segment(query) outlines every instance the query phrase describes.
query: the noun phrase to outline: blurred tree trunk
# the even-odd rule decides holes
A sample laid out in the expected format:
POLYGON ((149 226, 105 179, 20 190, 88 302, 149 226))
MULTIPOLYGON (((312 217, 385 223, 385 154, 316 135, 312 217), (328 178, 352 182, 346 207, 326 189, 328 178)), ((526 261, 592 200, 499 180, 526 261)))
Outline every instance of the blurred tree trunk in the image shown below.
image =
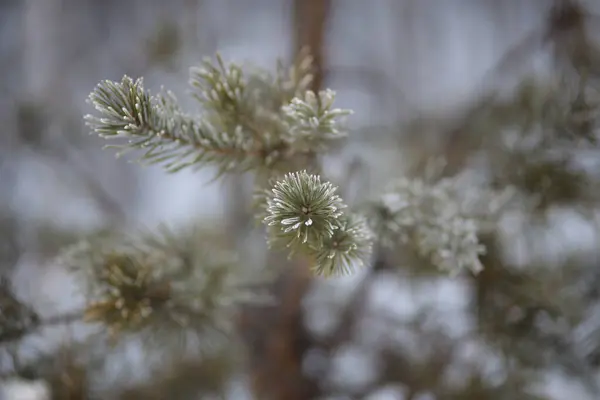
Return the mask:
MULTIPOLYGON (((253 390, 259 398, 282 400, 306 400, 318 397, 318 386, 303 375, 302 364, 305 352, 310 348, 311 339, 303 324, 302 300, 312 281, 311 274, 306 262, 299 261, 288 265, 276 283, 274 292, 278 300, 277 306, 263 309, 257 312, 249 312, 244 315, 242 324, 247 326, 245 330, 251 347, 251 365, 253 390)), ((314 57, 315 77, 311 89, 317 91, 322 87, 325 77, 325 38, 327 21, 331 4, 331 0, 294 0, 294 20, 293 45, 294 57, 303 47, 308 47, 314 57)), ((269 263, 289 263, 277 253, 269 257, 269 263)))
POLYGON ((327 23, 331 9, 331 0, 294 0, 294 21, 295 27, 294 48, 295 54, 304 47, 308 47, 313 55, 315 68, 314 77, 311 90, 317 91, 323 87, 323 83, 326 78, 325 71, 327 66, 326 53, 326 43, 327 23))

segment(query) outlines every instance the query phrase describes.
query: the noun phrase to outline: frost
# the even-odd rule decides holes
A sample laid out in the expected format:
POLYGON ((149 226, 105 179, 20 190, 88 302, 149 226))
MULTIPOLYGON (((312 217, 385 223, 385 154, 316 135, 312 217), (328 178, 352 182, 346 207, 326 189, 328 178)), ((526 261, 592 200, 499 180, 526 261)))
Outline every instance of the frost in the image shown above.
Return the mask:
POLYGON ((510 199, 511 191, 497 193, 486 188, 472 174, 464 174, 450 178, 444 178, 432 182, 428 180, 403 178, 394 183, 381 199, 379 207, 386 214, 376 222, 375 230, 387 233, 387 246, 395 246, 397 242, 414 245, 420 255, 427 258, 439 269, 454 276, 464 270, 469 270, 476 274, 483 269, 479 257, 485 253, 485 247, 479 242, 479 234, 493 228, 495 224, 491 224, 510 199))

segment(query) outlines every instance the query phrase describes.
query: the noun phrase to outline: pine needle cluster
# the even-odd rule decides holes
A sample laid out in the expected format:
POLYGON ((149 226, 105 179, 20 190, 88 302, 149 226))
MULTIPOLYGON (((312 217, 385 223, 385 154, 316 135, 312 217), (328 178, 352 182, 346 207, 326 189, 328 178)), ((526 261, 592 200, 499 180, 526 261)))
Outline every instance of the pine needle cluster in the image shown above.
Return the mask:
POLYGON ((232 333, 237 307, 244 304, 267 301, 267 296, 257 292, 255 286, 262 282, 248 269, 244 270, 233 252, 220 248, 197 230, 174 233, 163 227, 158 234, 142 233, 136 234, 116 233, 89 238, 65 250, 60 261, 82 277, 87 288, 84 318, 89 322, 100 323, 107 328, 110 339, 114 340, 124 333, 141 333, 152 336, 181 338, 190 332, 203 335, 204 339, 211 338, 218 339, 232 333))
POLYGON ((301 171, 299 172, 286 174, 283 179, 275 183, 271 193, 267 197, 267 216, 263 219, 269 229, 269 241, 272 246, 284 246, 290 248, 293 254, 298 251, 303 251, 314 259, 313 269, 318 275, 328 275, 351 272, 354 264, 363 265, 368 261, 372 248, 372 236, 365 220, 357 215, 343 213, 346 206, 335 192, 338 189, 329 182, 321 182, 320 176, 301 171))
POLYGON ((345 136, 341 119, 351 111, 332 108, 335 94, 329 90, 316 94, 305 90, 313 77, 310 73, 311 58, 303 53, 296 64, 288 69, 280 67, 276 76, 257 69, 248 73, 237 64, 226 64, 219 55, 214 62, 207 58, 200 67, 191 69, 190 80, 194 96, 200 103, 202 109, 192 116, 182 110, 172 92, 163 90, 155 96, 144 88, 142 79, 134 80, 126 76, 119 82, 102 81, 88 97, 100 115, 88 115, 85 119, 94 132, 108 139, 125 138, 127 143, 115 145, 123 151, 141 150, 140 162, 164 165, 168 171, 175 172, 183 168, 209 165, 217 168, 218 174, 256 170, 269 173, 286 170, 298 155, 326 149, 329 142, 345 136))

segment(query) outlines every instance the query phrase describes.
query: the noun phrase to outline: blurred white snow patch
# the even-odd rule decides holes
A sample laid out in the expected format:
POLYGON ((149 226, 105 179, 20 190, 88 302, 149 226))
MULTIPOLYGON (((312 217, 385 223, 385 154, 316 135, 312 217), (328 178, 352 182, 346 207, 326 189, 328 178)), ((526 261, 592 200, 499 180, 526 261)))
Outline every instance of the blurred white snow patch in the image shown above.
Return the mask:
POLYGON ((226 399, 245 400, 253 400, 251 393, 249 379, 246 377, 236 377, 231 380, 227 386, 227 390, 226 399))
POLYGON ((567 257, 575 253, 582 254, 595 252, 597 248, 598 233, 597 227, 592 219, 574 210, 565 209, 567 210, 557 210, 549 215, 551 228, 547 241, 548 252, 546 254, 560 261, 566 261, 567 257))
POLYGON ((426 333, 410 327, 397 325, 398 326, 388 326, 386 327, 388 338, 388 348, 393 349, 394 352, 400 354, 411 362, 420 363, 425 362, 434 356, 435 349, 432 345, 431 339, 426 333))
POLYGON ((151 228, 166 222, 175 226, 187 226, 192 219, 205 217, 210 218, 223 215, 224 210, 223 195, 223 188, 218 183, 209 183, 216 171, 210 169, 199 171, 194 171, 190 169, 185 169, 175 174, 169 174, 158 166, 144 168, 140 176, 141 186, 145 188, 143 200, 135 211, 134 220, 139 221, 144 225, 151 228))
POLYGON ((574 380, 559 372, 548 372, 545 376, 542 382, 533 385, 533 391, 543 397, 554 400, 572 399, 583 400, 597 400, 597 398, 589 394, 585 389, 582 384, 574 380))
POLYGON ((469 311, 469 307, 472 296, 472 288, 466 280, 458 278, 450 278, 442 277, 435 279, 427 280, 418 284, 415 290, 419 308, 430 310, 436 327, 443 329, 444 333, 451 337, 458 338, 468 333, 473 329, 474 321, 469 311))
POLYGON ((57 227, 65 229, 88 229, 93 226, 102 226, 102 216, 93 198, 83 191, 73 172, 65 169, 63 164, 24 151, 15 168, 16 173, 15 184, 11 189, 12 193, 11 207, 19 218, 31 221, 46 220, 50 218, 57 227))
POLYGON ((0 382, 0 400, 51 400, 51 395, 50 390, 46 383, 42 381, 29 381, 18 379, 11 379, 6 381, 0 382))
MULTIPOLYGON (((80 310, 83 305, 84 298, 75 281, 73 276, 64 269, 52 263, 44 262, 33 255, 27 253, 20 258, 12 277, 12 281, 16 296, 26 304, 30 305, 42 318, 51 318, 72 313, 80 310)), ((53 351, 62 346, 70 340, 76 341, 85 337, 95 330, 96 326, 73 323, 61 324, 43 327, 29 335, 20 342, 19 347, 20 355, 25 359, 38 357, 40 352, 53 351)))
POLYGON ((12 278, 13 285, 18 296, 34 307, 37 312, 43 316, 54 316, 61 313, 71 311, 83 304, 84 297, 73 275, 58 265, 40 259, 35 255, 26 253, 19 259, 12 278))
POLYGON ((436 315, 435 322, 444 328, 445 333, 451 336, 461 336, 472 328, 472 322, 467 310, 471 295, 471 289, 467 282, 458 278, 451 279, 447 278, 429 279, 421 281, 405 278, 396 273, 382 273, 376 278, 371 287, 367 302, 369 309, 369 313, 381 314, 403 322, 411 321, 426 309, 436 315))
POLYGON ((442 277, 429 279, 416 283, 414 290, 417 303, 420 307, 434 307, 439 310, 449 312, 459 310, 463 310, 469 306, 471 295, 471 287, 465 280, 458 278, 451 278, 442 277))
POLYGON ((354 293, 360 284, 368 274, 369 270, 365 268, 361 269, 358 269, 351 274, 332 278, 320 278, 315 281, 315 284, 322 285, 323 289, 333 289, 337 291, 339 298, 349 299, 354 293))
POLYGON ((339 318, 336 312, 332 308, 332 307, 326 304, 316 304, 320 301, 311 297, 310 299, 305 297, 303 301, 305 310, 304 315, 304 324, 311 333, 318 338, 327 336, 329 334, 334 330, 338 322, 339 318), (312 302, 313 300, 315 304, 307 305, 306 303, 312 302))
POLYGON ((397 333, 402 341, 402 345, 412 349, 417 345, 417 338, 412 336, 411 331, 402 326, 400 321, 393 320, 391 325, 389 321, 384 321, 381 315, 376 315, 375 313, 367 311, 362 317, 357 320, 353 334, 353 339, 362 345, 371 347, 375 349, 384 349, 391 343, 397 345, 395 338, 397 333), (408 335, 404 335, 399 332, 406 332, 408 335))
POLYGON ((506 377, 506 372, 502 358, 492 350, 493 349, 482 341, 477 339, 471 339, 459 343, 455 349, 451 365, 444 371, 444 379, 450 386, 461 387, 465 385, 475 372, 479 373, 484 376, 487 381, 501 384, 506 377))
POLYGON ((341 346, 332 357, 331 362, 331 370, 329 371, 328 380, 331 385, 336 388, 342 388, 346 391, 353 392, 359 390, 372 383, 377 379, 381 368, 380 361, 376 352, 371 349, 349 343, 341 346))
POLYGON ((101 347, 93 349, 94 353, 104 357, 102 369, 96 377, 102 383, 103 389, 108 389, 130 385, 141 384, 152 378, 152 374, 154 370, 162 365, 168 365, 172 360, 165 351, 165 348, 158 349, 149 347, 142 338, 136 336, 128 338, 123 337, 117 346, 105 348, 101 347))
POLYGON ((410 319, 417 315, 418 311, 418 305, 411 287, 412 285, 411 281, 405 279, 401 279, 396 273, 384 273, 379 274, 373 281, 369 290, 367 300, 368 309, 372 312, 377 313, 384 311, 386 315, 392 315, 402 319, 410 319))
POLYGON ((498 231, 499 240, 503 253, 502 255, 509 263, 517 265, 524 265, 530 256, 530 250, 525 235, 525 231, 528 226, 526 218, 524 214, 520 212, 506 212, 499 221, 498 231))
POLYGON ((302 300, 302 304, 305 326, 312 334, 318 337, 322 337, 332 332, 338 324, 341 309, 351 300, 358 286, 366 276, 367 270, 357 270, 355 273, 347 276, 325 279, 315 279, 311 287, 302 300))
POLYGON ((597 247, 598 239, 598 225, 594 220, 576 210, 563 208, 550 210, 547 215, 547 224, 533 223, 530 218, 520 213, 508 213, 500 220, 500 242, 504 250, 503 257, 511 264, 517 266, 523 266, 538 262, 551 266, 563 263, 574 254, 592 254, 597 247))
POLYGON ((365 400, 407 400, 407 388, 400 384, 396 385, 387 385, 377 389, 377 390, 372 392, 365 397, 365 400))
POLYGON ((338 394, 340 395, 328 395, 321 397, 320 397, 316 400, 353 400, 353 398, 349 396, 338 394))
POLYGON ((413 397, 414 400, 436 400, 437 398, 433 393, 427 392, 420 392, 413 397))

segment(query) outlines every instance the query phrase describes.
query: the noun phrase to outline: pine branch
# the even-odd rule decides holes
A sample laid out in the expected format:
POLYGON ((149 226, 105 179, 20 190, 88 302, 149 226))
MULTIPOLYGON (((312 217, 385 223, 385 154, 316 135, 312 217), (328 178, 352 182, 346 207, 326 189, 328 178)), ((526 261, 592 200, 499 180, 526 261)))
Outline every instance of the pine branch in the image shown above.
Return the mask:
POLYGON ((291 251, 290 256, 302 252, 314 259, 313 271, 321 275, 350 273, 354 264, 363 265, 370 256, 372 248, 372 237, 365 220, 359 216, 342 212, 347 207, 336 193, 337 188, 329 182, 321 182, 320 176, 301 171, 287 174, 280 181, 276 181, 270 193, 266 191, 266 215, 263 222, 268 225, 269 243, 272 247, 288 247, 291 251))
POLYGON ((345 131, 340 129, 339 122, 343 117, 353 114, 350 110, 344 110, 332 107, 335 97, 335 93, 331 90, 319 91, 317 95, 311 91, 306 91, 303 96, 292 99, 289 105, 284 106, 282 109, 285 115, 290 139, 296 147, 302 147, 308 150, 319 151, 323 151, 328 148, 329 142, 345 137, 345 131))
POLYGON ((202 163, 215 164, 223 173, 238 169, 244 169, 244 162, 257 153, 247 148, 241 130, 237 129, 233 132, 219 132, 212 126, 197 120, 183 113, 177 103, 175 96, 169 92, 154 96, 144 89, 142 78, 135 81, 126 76, 120 82, 104 81, 98 85, 89 98, 102 117, 86 116, 87 123, 96 133, 105 138, 125 137, 129 139, 128 144, 114 147, 121 148, 123 152, 138 148, 144 152, 140 160, 149 163, 166 163, 165 168, 172 173, 184 168, 202 163))
POLYGON ((482 187, 469 174, 443 179, 436 177, 441 173, 438 167, 430 167, 425 179, 399 179, 381 199, 370 204, 368 219, 352 213, 345 213, 346 206, 336 192, 336 188, 329 182, 321 182, 320 176, 309 174, 305 171, 287 174, 280 180, 275 182, 271 191, 263 192, 263 219, 268 228, 268 240, 271 247, 290 248, 290 257, 300 252, 314 259, 313 271, 321 276, 350 273, 355 264, 364 265, 371 256, 374 239, 392 248, 409 244, 439 269, 453 275, 467 269, 475 273, 480 272, 483 267, 479 259, 486 249, 478 240, 478 235, 492 228, 494 220, 510 199, 511 191, 498 193, 482 187))
POLYGON ((0 343, 13 342, 47 327, 54 327, 68 325, 75 322, 82 321, 83 319, 83 313, 79 311, 72 312, 41 319, 39 317, 24 324, 18 327, 7 327, 2 330, 2 335, 0 338, 0 343))
POLYGON ((9 284, 8 280, 4 278, 0 278, 0 344, 12 342, 22 339, 25 336, 32 334, 41 329, 48 327, 69 324, 81 319, 83 313, 76 311, 58 315, 51 317, 43 318, 33 309, 29 306, 21 302, 15 295, 9 284))
POLYGON ((310 57, 305 55, 284 73, 280 64, 276 76, 258 70, 246 76, 241 67, 235 64, 226 65, 218 55, 216 65, 206 59, 201 67, 192 69, 190 83, 196 90, 195 97, 206 111, 197 117, 192 117, 182 111, 173 93, 166 91, 153 95, 144 88, 142 79, 133 80, 126 76, 119 82, 102 81, 88 97, 100 115, 86 115, 87 123, 96 134, 108 139, 126 138, 126 144, 111 146, 120 149, 122 154, 131 150, 137 150, 143 153, 137 160, 150 164, 163 164, 170 173, 184 168, 208 165, 216 167, 219 175, 230 172, 242 172, 263 167, 273 170, 279 164, 290 162, 299 154, 325 150, 330 142, 344 137, 344 131, 340 124, 343 117, 350 114, 349 110, 333 108, 335 94, 331 91, 324 91, 317 94, 303 90, 310 82, 310 57))
POLYGON ((159 233, 143 233, 133 236, 121 232, 86 239, 63 252, 58 260, 70 269, 81 274, 88 289, 87 304, 84 315, 86 322, 99 323, 105 325, 110 339, 115 340, 122 334, 141 333, 151 338, 161 335, 162 343, 174 336, 181 340, 189 333, 204 335, 205 340, 226 337, 231 332, 234 314, 238 305, 266 301, 265 296, 253 287, 263 279, 252 275, 250 270, 241 268, 238 260, 231 253, 216 246, 213 239, 196 229, 175 234, 163 227, 159 233))
POLYGON ((318 275, 328 276, 340 274, 344 275, 348 275, 354 272, 354 266, 362 266, 366 264, 371 256, 372 252, 373 236, 368 227, 366 220, 361 216, 357 214, 345 214, 339 218, 338 224, 338 228, 334 231, 332 236, 324 239, 320 245, 311 249, 314 254, 315 264, 313 271, 318 275))
POLYGON ((0 343, 15 340, 25 335, 30 331, 32 327, 37 326, 40 322, 40 317, 35 311, 28 306, 22 303, 15 295, 7 279, 0 276, 0 343))
POLYGON ((427 259, 440 270, 455 275, 466 269, 476 273, 484 269, 479 257, 485 253, 485 247, 479 242, 479 235, 495 228, 494 221, 507 206, 513 192, 509 190, 497 192, 484 187, 468 173, 448 178, 438 178, 442 171, 437 167, 430 167, 424 178, 403 178, 391 184, 387 192, 379 199, 369 204, 369 221, 381 244, 389 248, 408 245, 413 247, 419 255, 427 259))

